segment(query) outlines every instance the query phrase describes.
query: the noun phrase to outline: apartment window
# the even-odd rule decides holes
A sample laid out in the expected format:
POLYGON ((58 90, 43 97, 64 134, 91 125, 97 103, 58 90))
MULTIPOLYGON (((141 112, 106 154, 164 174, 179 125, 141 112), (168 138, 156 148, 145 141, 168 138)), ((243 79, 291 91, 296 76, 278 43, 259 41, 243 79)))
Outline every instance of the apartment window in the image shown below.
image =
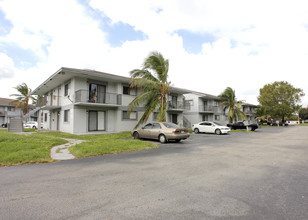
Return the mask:
POLYGON ((8 111, 15 111, 15 107, 8 107, 8 111))
POLYGON ((64 96, 68 96, 69 94, 69 87, 70 83, 66 83, 68 84, 65 84, 64 89, 64 96))
POLYGON ((220 120, 220 115, 215 115, 215 120, 218 121, 220 120))
POLYGON ((194 106, 194 100, 186 100, 186 102, 187 102, 189 106, 194 106))
POLYGON ((44 116, 44 121, 47 122, 47 113, 45 113, 44 116))
POLYGON ((64 122, 69 122, 69 114, 70 110, 64 110, 64 122))
POLYGON ((219 104, 219 102, 218 101, 214 101, 214 105, 216 108, 219 104))
POLYGON ((137 120, 137 112, 135 111, 128 113, 127 111, 123 111, 123 119, 128 120, 137 120))
POLYGON ((123 86, 123 94, 130 95, 132 95, 136 96, 137 94, 137 93, 136 89, 133 89, 128 86, 123 86))

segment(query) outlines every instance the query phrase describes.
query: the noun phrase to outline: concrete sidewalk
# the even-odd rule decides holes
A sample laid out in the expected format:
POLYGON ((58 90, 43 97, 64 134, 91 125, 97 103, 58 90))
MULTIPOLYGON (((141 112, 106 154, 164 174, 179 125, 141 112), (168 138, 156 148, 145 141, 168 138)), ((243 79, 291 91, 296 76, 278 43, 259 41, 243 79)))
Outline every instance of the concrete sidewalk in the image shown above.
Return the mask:
POLYGON ((50 154, 51 158, 54 160, 68 160, 76 158, 70 153, 69 148, 74 145, 79 144, 85 141, 83 140, 70 139, 62 138, 68 141, 68 143, 61 145, 56 146, 51 149, 50 154))

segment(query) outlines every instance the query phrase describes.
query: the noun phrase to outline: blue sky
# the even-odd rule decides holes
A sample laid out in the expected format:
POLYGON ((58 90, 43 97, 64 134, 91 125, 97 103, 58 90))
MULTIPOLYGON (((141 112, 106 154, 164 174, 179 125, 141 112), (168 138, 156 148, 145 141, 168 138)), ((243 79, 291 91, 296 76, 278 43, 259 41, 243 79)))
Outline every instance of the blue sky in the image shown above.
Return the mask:
MULTIPOLYGON (((103 0, 68 0, 64 1, 52 0, 41 1, 37 0, 0 0, 0 77, 1 81, 0 96, 6 97, 15 92, 13 88, 18 84, 24 82, 34 89, 62 66, 80 68, 86 68, 125 76, 129 76, 129 71, 140 67, 145 57, 152 51, 160 51, 170 61, 169 80, 175 86, 217 95, 229 86, 235 89, 238 99, 256 104, 259 91, 265 84, 277 81, 287 81, 296 87, 302 88, 307 93, 308 88, 302 79, 307 73, 308 47, 308 4, 305 0, 283 1, 222 0, 218 1, 198 0, 186 1, 174 0, 170 1, 156 0, 115 0, 111 1, 103 0)), ((307 105, 308 101, 305 96, 303 103, 307 105)))

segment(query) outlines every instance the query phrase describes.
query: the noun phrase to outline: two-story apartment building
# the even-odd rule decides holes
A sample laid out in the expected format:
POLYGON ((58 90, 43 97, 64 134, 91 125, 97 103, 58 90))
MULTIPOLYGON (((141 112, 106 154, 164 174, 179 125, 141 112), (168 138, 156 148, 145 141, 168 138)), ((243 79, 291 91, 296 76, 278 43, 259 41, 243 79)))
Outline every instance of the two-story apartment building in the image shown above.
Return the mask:
POLYGON ((2 98, 0 98, 0 125, 6 123, 8 123, 11 117, 12 118, 19 117, 19 119, 22 115, 22 111, 20 107, 16 108, 16 104, 11 104, 12 101, 14 101, 14 99, 2 98))
POLYGON ((220 98, 216 96, 204 93, 196 92, 193 91, 185 95, 185 99, 187 103, 188 102, 190 106, 190 110, 184 112, 184 118, 186 126, 190 126, 201 121, 212 121, 217 122, 222 124, 226 124, 228 120, 224 113, 220 98))
POLYGON ((256 108, 259 106, 243 102, 241 102, 242 107, 242 111, 244 112, 246 116, 246 120, 251 122, 255 122, 256 118, 256 108))
MULTIPOLYGON (((128 131, 134 127, 144 112, 143 106, 139 106, 133 112, 128 113, 127 108, 130 102, 143 91, 129 88, 130 78, 101 72, 92 70, 68 68, 62 67, 32 92, 33 95, 39 95, 43 97, 38 104, 43 112, 43 128, 51 130, 55 130, 77 134, 82 134, 101 131, 111 132, 128 131)), ((188 90, 172 87, 171 86, 170 91, 167 114, 167 120, 183 125, 184 99, 183 94, 189 92, 188 90)), ((149 121, 155 120, 155 111, 149 121)))
MULTIPOLYGON (((228 118, 227 113, 228 109, 224 112, 222 103, 221 99, 217 96, 212 95, 204 93, 196 92, 192 92, 188 94, 185 94, 185 102, 189 103, 190 109, 184 112, 184 124, 189 127, 193 124, 202 121, 212 121, 217 122, 225 126, 228 122, 228 118)), ((246 114, 246 120, 250 122, 254 122, 256 118, 256 110, 257 106, 249 103, 241 102, 242 107, 242 111, 246 114)))

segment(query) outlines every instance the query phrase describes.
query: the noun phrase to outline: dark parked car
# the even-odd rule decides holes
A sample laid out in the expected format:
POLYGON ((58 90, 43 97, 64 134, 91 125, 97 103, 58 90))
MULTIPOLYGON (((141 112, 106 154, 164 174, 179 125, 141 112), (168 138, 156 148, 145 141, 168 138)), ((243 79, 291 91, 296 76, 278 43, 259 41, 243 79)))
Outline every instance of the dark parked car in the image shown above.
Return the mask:
POLYGON ((7 123, 5 123, 0 126, 3 128, 7 128, 7 123))
POLYGON ((227 126, 234 130, 239 129, 247 129, 248 126, 248 130, 253 131, 257 129, 259 127, 257 123, 244 123, 244 121, 239 121, 234 123, 228 124, 227 125, 227 126))
POLYGON ((270 126, 279 126, 277 125, 282 126, 288 126, 288 123, 285 121, 273 120, 266 123, 270 126))

